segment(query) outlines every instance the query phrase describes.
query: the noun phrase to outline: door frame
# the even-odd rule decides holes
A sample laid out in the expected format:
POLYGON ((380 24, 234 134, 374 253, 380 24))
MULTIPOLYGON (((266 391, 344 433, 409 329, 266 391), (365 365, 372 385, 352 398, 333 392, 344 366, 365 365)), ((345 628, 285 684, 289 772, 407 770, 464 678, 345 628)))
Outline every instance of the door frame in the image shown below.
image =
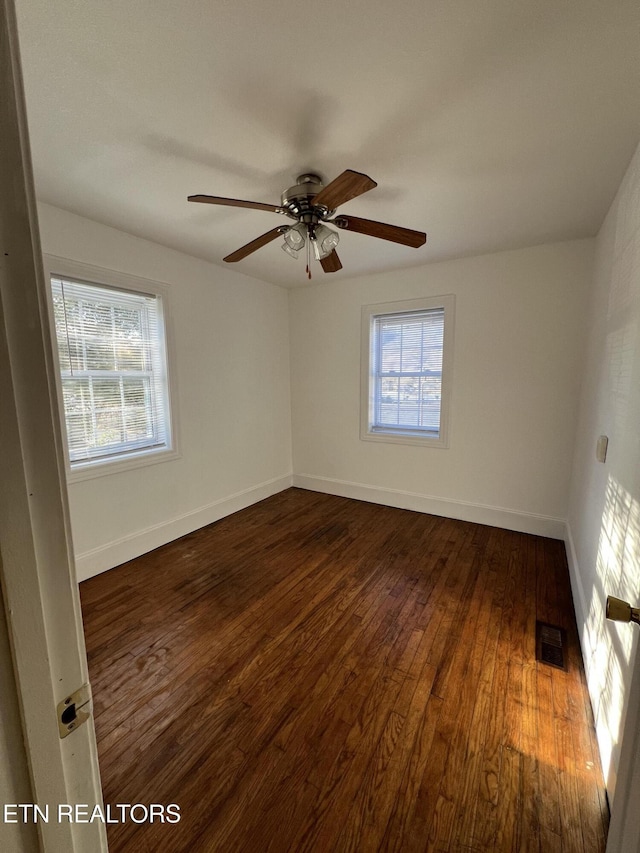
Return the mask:
POLYGON ((107 850, 105 824, 58 822, 57 804, 103 804, 93 718, 63 739, 59 736, 57 704, 89 680, 78 589, 73 563, 66 486, 62 464, 62 437, 56 409, 44 283, 14 5, 12 0, 2 0, 0 19, 0 277, 0 481, 0 575, 34 803, 50 806, 49 821, 37 820, 40 848, 46 853, 102 853, 107 850))

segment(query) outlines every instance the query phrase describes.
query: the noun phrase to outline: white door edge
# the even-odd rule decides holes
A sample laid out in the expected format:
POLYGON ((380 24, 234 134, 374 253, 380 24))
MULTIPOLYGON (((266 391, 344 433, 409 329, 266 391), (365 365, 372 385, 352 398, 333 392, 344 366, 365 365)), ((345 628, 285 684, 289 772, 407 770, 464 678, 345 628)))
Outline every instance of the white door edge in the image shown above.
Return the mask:
MULTIPOLYGON (((622 741, 622 746, 612 810, 610 827, 607 846, 607 853, 640 853, 640 647, 636 654, 622 741)), ((640 630, 630 623, 627 630, 640 630)))
POLYGON ((43 853, 100 853, 107 850, 105 826, 99 821, 84 824, 57 820, 57 805, 82 803, 91 806, 102 803, 93 718, 63 740, 58 735, 56 704, 88 680, 78 589, 71 559, 69 516, 61 463, 61 437, 51 380, 51 362, 42 265, 13 0, 2 0, 0 27, 0 327, 0 517, 1 579, 33 793, 36 804, 50 807, 50 820, 37 822, 43 853))

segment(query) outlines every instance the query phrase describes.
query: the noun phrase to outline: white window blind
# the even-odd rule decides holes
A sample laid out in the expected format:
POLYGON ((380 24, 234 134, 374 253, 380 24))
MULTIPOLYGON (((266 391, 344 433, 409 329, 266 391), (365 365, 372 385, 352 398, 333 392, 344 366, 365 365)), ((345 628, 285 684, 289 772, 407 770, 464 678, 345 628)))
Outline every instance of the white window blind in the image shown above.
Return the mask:
POLYGON ((160 296, 74 281, 53 276, 51 280, 53 305, 69 454, 72 469, 90 461, 107 461, 140 453, 168 449, 171 444, 163 312, 160 296))
POLYGON ((429 310, 374 316, 372 320, 371 350, 373 382, 373 399, 371 431, 424 434, 437 438, 440 434, 444 329, 444 307, 429 310))

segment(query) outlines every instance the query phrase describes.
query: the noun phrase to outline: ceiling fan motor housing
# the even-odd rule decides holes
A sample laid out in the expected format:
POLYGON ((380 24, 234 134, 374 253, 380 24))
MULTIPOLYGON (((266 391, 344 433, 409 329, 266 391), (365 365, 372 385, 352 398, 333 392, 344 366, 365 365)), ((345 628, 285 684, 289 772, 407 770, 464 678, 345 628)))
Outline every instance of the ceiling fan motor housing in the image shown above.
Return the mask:
POLYGON ((302 222, 317 224, 335 212, 323 206, 315 206, 313 202, 314 198, 323 188, 322 178, 314 173, 306 173, 298 176, 296 185, 287 189, 281 196, 281 206, 288 215, 302 222))

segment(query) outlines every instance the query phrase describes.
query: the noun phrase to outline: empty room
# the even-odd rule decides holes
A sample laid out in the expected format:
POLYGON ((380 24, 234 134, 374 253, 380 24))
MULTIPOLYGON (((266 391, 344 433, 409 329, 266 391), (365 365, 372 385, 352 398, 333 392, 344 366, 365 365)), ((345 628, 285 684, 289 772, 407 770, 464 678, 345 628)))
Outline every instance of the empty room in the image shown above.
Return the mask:
POLYGON ((11 853, 121 853, 357 851, 640 853, 640 382, 640 7, 630 0, 351 3, 161 2, 3 0, 0 409, 0 652, 1 666, 0 848, 11 853))

